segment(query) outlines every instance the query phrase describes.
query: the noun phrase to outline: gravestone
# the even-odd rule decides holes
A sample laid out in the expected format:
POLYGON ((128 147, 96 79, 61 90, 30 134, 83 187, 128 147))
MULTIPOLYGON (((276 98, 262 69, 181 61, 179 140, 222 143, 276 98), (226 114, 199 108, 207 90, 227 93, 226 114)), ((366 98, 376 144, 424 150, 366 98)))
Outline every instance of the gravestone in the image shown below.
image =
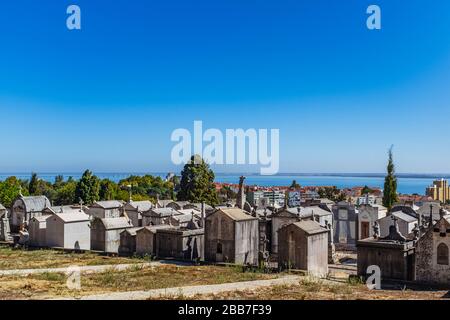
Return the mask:
POLYGON ((12 236, 11 238, 10 230, 9 219, 6 217, 2 217, 0 220, 0 241, 12 241, 12 236))

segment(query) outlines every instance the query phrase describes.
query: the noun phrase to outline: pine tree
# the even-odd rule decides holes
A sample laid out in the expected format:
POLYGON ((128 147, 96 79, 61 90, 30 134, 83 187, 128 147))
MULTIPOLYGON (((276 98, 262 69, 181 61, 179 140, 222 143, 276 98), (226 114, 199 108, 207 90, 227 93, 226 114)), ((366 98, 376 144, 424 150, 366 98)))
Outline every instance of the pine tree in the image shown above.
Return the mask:
POLYGON ((32 173, 31 179, 29 183, 28 189, 30 194, 35 196, 38 190, 38 177, 36 173, 32 173))
POLYGON ((212 170, 210 169, 208 165, 200 156, 196 155, 191 157, 191 160, 185 165, 181 175, 180 189, 177 195, 177 200, 188 201, 195 203, 205 202, 210 205, 214 205, 218 204, 218 197, 214 183, 215 176, 212 170))
POLYGON ((387 175, 385 178, 384 188, 383 195, 383 205, 390 210, 394 203, 398 202, 397 187, 397 179, 395 175, 395 168, 393 160, 393 156, 392 147, 391 147, 388 154, 389 158, 387 168, 387 175))
POLYGON ((99 200, 100 183, 99 179, 88 170, 86 170, 83 175, 82 178, 78 181, 75 192, 75 201, 82 200, 84 204, 89 205, 94 202, 99 200))

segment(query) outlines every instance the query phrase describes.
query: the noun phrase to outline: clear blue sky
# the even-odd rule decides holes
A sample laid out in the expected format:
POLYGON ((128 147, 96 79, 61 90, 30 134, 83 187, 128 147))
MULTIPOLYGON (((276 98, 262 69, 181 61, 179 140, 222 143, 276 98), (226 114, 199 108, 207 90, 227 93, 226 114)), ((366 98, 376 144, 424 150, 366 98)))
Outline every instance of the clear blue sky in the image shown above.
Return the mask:
MULTIPOLYGON (((450 117, 450 0, 291 0, 207 0, 107 0, 13 0, 0 2, 0 172, 27 171, 78 171, 88 168, 98 171, 162 171, 174 169, 170 162, 171 132, 177 128, 192 128, 193 120, 202 120, 206 128, 279 128, 281 137, 281 172, 384 172, 387 148, 394 143, 397 171, 415 173, 450 172, 450 146, 448 124, 450 117), (382 8, 382 31, 369 31, 366 27, 366 7, 376 3, 382 8), (66 7, 77 3, 82 9, 82 31, 66 30, 66 7)), ((216 171, 238 171, 244 168, 216 168, 216 171)))

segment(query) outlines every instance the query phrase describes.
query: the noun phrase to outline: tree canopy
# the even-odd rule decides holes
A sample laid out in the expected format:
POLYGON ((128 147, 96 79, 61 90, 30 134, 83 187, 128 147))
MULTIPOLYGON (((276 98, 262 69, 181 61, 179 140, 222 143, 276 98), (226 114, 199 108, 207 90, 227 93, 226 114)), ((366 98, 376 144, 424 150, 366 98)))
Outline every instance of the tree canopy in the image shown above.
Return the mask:
POLYGON ((14 177, 9 177, 4 181, 0 181, 0 203, 6 207, 11 207, 15 199, 20 196, 21 190, 23 195, 28 195, 28 191, 27 189, 28 185, 27 181, 20 180, 13 176, 14 177))
POLYGON ((128 201, 131 187, 132 200, 136 201, 147 200, 155 201, 158 197, 162 199, 171 199, 175 200, 176 196, 174 192, 177 179, 171 179, 171 181, 164 181, 161 177, 157 177, 149 175, 141 176, 131 176, 122 180, 117 183, 109 179, 105 179, 101 180, 87 169, 79 181, 78 181, 69 176, 66 181, 62 175, 56 176, 53 183, 40 179, 38 175, 33 173, 29 180, 22 180, 15 177, 10 177, 3 181, 0 181, 0 203, 9 208, 15 199, 19 197, 21 190, 23 195, 31 195, 35 196, 44 195, 56 206, 74 204, 79 202, 80 197, 86 205, 98 200, 119 200, 128 201))
POLYGON ((91 204, 100 199, 99 195, 100 189, 100 180, 88 170, 86 170, 81 178, 78 182, 75 189, 75 200, 81 200, 87 205, 91 204))
POLYGON ((216 205, 219 201, 217 192, 214 183, 215 176, 214 173, 206 162, 200 156, 196 155, 191 157, 191 160, 185 165, 181 175, 180 189, 176 197, 180 200, 188 201, 196 203, 204 202, 210 205, 216 205))
POLYGON ((337 187, 333 186, 334 187, 320 187, 318 191, 319 196, 322 198, 326 198, 332 201, 337 202, 343 201, 347 199, 346 198, 345 194, 340 191, 337 187))
POLYGON ((291 184, 290 189, 295 190, 297 190, 301 188, 300 184, 298 184, 296 180, 293 180, 291 184))
POLYGON ((366 185, 366 187, 365 185, 361 191, 361 193, 362 195, 371 194, 374 190, 370 188, 366 185))

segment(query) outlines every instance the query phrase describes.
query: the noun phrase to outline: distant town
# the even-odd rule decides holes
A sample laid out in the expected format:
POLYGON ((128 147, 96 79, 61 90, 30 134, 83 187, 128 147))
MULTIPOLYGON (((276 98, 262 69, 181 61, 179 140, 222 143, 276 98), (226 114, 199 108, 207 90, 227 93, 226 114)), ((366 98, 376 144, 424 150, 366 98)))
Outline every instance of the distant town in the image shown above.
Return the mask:
POLYGON ((3 247, 33 252, 37 249, 79 253, 93 252, 111 257, 148 257, 152 260, 173 260, 193 264, 236 265, 272 273, 296 271, 321 279, 329 279, 339 274, 349 279, 357 279, 363 283, 370 275, 370 266, 378 266, 383 281, 427 286, 450 286, 449 250, 450 246, 450 189, 446 179, 437 180, 424 191, 425 195, 399 195, 396 191, 397 183, 391 153, 383 189, 367 186, 339 189, 335 186, 302 186, 294 180, 291 185, 266 187, 247 184, 244 175, 235 183, 214 183, 214 173, 205 161, 188 162, 179 176, 170 172, 165 179, 149 175, 131 176, 116 183, 108 179, 100 179, 87 169, 79 180, 57 176, 53 183, 41 179, 35 173, 26 181, 11 176, 0 182, 0 240, 3 247))

